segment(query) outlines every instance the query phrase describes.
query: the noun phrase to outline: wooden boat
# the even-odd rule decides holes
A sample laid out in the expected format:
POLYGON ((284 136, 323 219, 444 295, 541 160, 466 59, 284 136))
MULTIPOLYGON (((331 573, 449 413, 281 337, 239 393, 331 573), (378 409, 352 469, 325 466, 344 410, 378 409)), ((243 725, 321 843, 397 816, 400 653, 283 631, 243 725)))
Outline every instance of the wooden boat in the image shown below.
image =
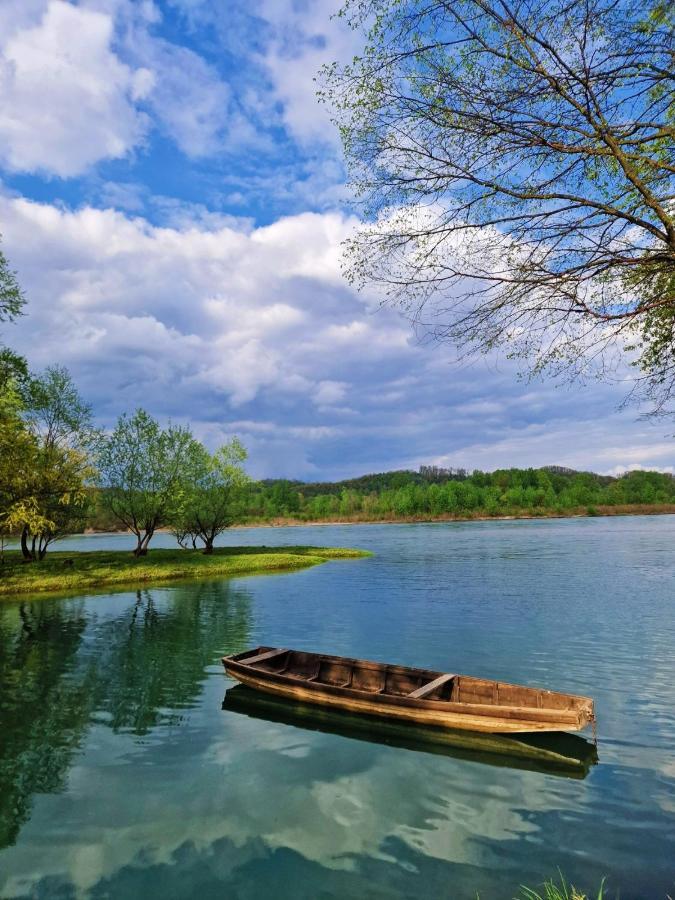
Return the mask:
POLYGON ((226 690, 222 705, 223 710, 267 722, 278 723, 298 729, 335 735, 344 738, 378 744, 414 752, 443 756, 496 767, 506 767, 574 779, 584 779, 598 760, 597 748, 592 742, 576 734, 552 733, 506 735, 479 733, 449 728, 431 727, 388 719, 376 719, 369 715, 355 714, 322 706, 305 704, 253 690, 241 683, 226 690))
POLYGON ((579 731, 594 721, 594 706, 590 698, 462 675, 294 650, 261 646, 241 653, 224 657, 222 661, 228 674, 252 688, 298 701, 356 713, 427 726, 494 733, 579 731))

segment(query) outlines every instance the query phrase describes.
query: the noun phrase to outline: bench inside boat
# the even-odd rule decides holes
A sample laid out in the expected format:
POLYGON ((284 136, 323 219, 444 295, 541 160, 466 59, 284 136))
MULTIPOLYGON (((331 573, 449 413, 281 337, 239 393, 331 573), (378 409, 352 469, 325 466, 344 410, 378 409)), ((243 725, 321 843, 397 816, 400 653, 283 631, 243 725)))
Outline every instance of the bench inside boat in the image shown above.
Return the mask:
POLYGON ((574 712, 592 710, 592 701, 584 697, 468 676, 320 654, 261 646, 254 650, 224 658, 225 667, 236 675, 240 666, 257 671, 263 676, 285 679, 317 689, 340 690, 384 698, 396 698, 403 702, 436 701, 442 703, 495 707, 511 707, 574 712))

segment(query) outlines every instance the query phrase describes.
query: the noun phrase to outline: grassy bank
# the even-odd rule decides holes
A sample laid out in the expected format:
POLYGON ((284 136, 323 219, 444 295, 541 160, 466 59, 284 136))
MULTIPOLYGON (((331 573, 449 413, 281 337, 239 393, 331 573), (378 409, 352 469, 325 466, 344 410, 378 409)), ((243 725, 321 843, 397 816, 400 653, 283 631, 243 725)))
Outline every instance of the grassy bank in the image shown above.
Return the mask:
POLYGON ((343 548, 310 547, 306 546, 270 547, 218 547, 211 556, 207 556, 198 551, 163 549, 150 550, 148 557, 137 559, 126 551, 52 552, 42 562, 24 563, 18 550, 5 553, 5 561, 0 567, 0 597, 53 592, 74 592, 111 585, 144 584, 189 579, 236 576, 303 569, 332 559, 355 558, 371 555, 366 551, 343 548))

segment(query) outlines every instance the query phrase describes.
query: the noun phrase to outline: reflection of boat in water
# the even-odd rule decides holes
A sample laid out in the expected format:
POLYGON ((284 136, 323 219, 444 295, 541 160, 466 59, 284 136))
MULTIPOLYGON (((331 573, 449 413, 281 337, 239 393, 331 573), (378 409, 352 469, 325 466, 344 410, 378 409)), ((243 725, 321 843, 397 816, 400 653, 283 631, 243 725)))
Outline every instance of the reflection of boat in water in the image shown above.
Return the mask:
POLYGON ((323 707, 281 700, 238 684, 226 692, 221 708, 263 720, 409 750, 430 753, 492 765, 531 770, 548 774, 583 779, 598 759, 596 746, 582 737, 565 733, 553 733, 506 736, 421 726, 331 710, 323 707))
POLYGON ((294 700, 395 721, 487 733, 521 733, 579 731, 595 721, 593 700, 587 697, 470 676, 310 652, 266 647, 259 647, 222 659, 227 674, 258 690, 294 700))

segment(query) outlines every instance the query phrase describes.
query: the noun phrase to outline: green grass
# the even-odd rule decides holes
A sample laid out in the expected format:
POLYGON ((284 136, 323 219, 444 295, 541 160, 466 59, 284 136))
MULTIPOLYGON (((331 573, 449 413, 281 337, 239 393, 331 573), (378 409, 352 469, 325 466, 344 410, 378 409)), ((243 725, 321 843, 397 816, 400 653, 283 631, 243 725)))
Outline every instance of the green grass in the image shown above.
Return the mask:
POLYGON ((145 558, 136 558, 126 551, 52 552, 41 562, 23 563, 19 551, 6 551, 4 563, 0 565, 0 598, 26 594, 74 592, 111 585, 134 585, 186 579, 202 579, 296 570, 319 564, 328 560, 369 556, 370 552, 352 549, 299 546, 272 547, 219 547, 209 557, 198 551, 174 549, 151 549, 145 558))
MULTIPOLYGON (((590 900, 587 894, 580 891, 572 885, 568 885, 561 873, 559 883, 552 879, 543 883, 540 890, 536 890, 522 885, 519 893, 514 900, 590 900)), ((595 896, 597 900, 603 900, 604 892, 604 885, 602 882, 595 896)))

